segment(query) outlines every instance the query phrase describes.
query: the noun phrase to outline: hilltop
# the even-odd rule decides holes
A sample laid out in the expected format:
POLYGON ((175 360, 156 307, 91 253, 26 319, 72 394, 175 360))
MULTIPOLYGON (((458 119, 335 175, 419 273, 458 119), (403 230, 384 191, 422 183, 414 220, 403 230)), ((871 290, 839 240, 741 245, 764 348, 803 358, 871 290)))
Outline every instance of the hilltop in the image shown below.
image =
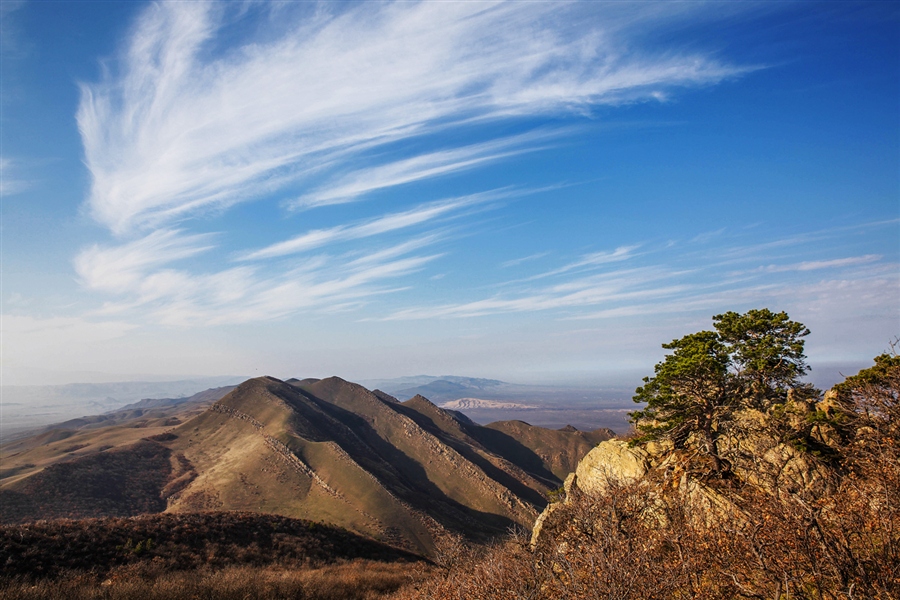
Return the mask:
POLYGON ((0 518, 7 524, 46 518, 122 517, 156 513, 185 514, 210 511, 248 511, 329 523, 419 554, 432 555, 443 538, 458 534, 485 540, 515 525, 529 527, 546 503, 546 493, 559 487, 565 475, 607 432, 556 431, 503 423, 484 428, 457 412, 444 410, 420 395, 402 403, 388 394, 336 378, 281 381, 268 376, 246 381, 214 401, 213 391, 193 402, 147 403, 129 408, 116 418, 80 421, 2 446, 3 470, 0 482, 0 518))

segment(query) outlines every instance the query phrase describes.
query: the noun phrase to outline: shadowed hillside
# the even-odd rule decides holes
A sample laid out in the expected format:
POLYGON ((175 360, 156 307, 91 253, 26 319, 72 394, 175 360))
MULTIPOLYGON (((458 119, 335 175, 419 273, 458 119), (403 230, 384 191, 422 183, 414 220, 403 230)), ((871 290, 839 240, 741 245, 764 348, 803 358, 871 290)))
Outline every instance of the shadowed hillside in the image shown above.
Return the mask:
POLYGON ((554 476, 561 480, 574 471, 580 459, 595 446, 601 442, 616 437, 611 429, 599 429, 589 432, 578 431, 570 426, 560 430, 549 430, 516 420, 495 422, 477 430, 481 441, 495 452, 509 456, 511 460, 521 460, 521 467, 531 469, 548 468, 554 476))

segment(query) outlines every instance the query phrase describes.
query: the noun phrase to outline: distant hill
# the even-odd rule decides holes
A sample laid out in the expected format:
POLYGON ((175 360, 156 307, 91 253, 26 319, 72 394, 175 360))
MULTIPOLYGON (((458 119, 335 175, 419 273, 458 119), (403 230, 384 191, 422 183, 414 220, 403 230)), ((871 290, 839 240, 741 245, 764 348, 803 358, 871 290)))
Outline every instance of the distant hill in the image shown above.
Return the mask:
POLYGON ((491 423, 483 429, 490 431, 495 431, 515 440, 528 451, 523 456, 523 461, 534 456, 538 457, 543 465, 547 466, 556 477, 564 480, 569 473, 574 472, 580 460, 593 448, 601 442, 615 437, 614 431, 605 428, 587 432, 578 430, 570 426, 557 430, 551 430, 531 425, 525 422, 516 420, 491 423))
MULTIPOLYGON (((209 389, 184 398, 146 399, 110 412, 72 419, 34 430, 29 437, 17 438, 2 445, 4 455, 21 452, 65 440, 63 450, 72 457, 102 448, 109 448, 136 441, 180 424, 185 420, 194 416, 233 390, 235 385, 209 389), (104 430, 95 434, 90 430, 104 430)), ((54 456, 54 448, 44 448, 42 452, 49 457, 54 456)), ((38 468, 43 459, 38 458, 30 468, 38 468)), ((5 467, 0 470, 0 480, 9 470, 5 467)))
POLYGON ((41 386, 2 386, 3 418, 0 422, 0 439, 5 442, 24 435, 30 435, 33 430, 67 420, 119 410, 142 399, 153 398, 181 399, 191 397, 199 390, 236 385, 245 378, 239 377, 207 377, 203 378, 175 381, 142 382, 85 383, 41 386))
POLYGON ((154 408, 173 407, 186 404, 201 404, 207 402, 215 402, 237 387, 236 385, 231 385, 211 388, 187 397, 171 398, 153 398, 143 399, 135 403, 129 404, 107 414, 116 414, 131 410, 144 410, 154 408))
POLYGON ((598 436, 584 432, 549 430, 524 424, 481 427, 458 412, 444 410, 420 395, 401 403, 386 392, 372 391, 336 377, 285 381, 264 377, 246 381, 211 404, 212 390, 199 402, 140 403, 128 409, 141 414, 102 427, 90 422, 73 429, 56 429, 0 447, 0 520, 9 523, 57 517, 123 516, 157 512, 178 513, 239 510, 309 519, 339 525, 354 532, 419 553, 432 554, 437 540, 451 530, 481 538, 504 532, 512 523, 529 526, 546 503, 545 493, 559 487, 567 469, 590 450, 598 436))
POLYGON ((500 388, 511 385, 505 382, 498 380, 447 375, 443 376, 433 376, 424 375, 385 380, 375 380, 367 383, 401 399, 410 398, 416 395, 421 395, 435 401, 450 400, 473 394, 474 392, 500 388))

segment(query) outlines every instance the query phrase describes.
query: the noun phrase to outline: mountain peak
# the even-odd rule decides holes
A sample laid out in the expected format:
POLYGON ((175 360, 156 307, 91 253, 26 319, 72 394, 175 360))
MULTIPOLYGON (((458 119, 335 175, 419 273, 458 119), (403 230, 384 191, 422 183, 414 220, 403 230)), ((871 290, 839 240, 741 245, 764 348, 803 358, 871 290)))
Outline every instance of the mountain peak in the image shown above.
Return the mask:
POLYGON ((20 475, 0 481, 0 521, 76 516, 130 515, 158 511, 182 513, 241 510, 303 518, 334 524, 390 544, 424 554, 433 554, 436 541, 450 529, 479 539, 502 533, 514 524, 529 525, 546 502, 544 494, 562 484, 548 457, 586 454, 593 445, 575 435, 524 425, 504 431, 484 427, 457 413, 441 409, 420 393, 404 403, 379 390, 372 391, 336 376, 320 380, 281 380, 267 375, 246 380, 219 400, 203 405, 167 406, 159 420, 123 421, 116 430, 73 430, 64 436, 37 440, 4 469, 28 469, 20 475), (120 482, 120 488, 128 492, 128 503, 93 495, 103 492, 84 485, 84 478, 97 474, 120 482), (139 459, 151 467, 136 471, 121 466, 139 459))

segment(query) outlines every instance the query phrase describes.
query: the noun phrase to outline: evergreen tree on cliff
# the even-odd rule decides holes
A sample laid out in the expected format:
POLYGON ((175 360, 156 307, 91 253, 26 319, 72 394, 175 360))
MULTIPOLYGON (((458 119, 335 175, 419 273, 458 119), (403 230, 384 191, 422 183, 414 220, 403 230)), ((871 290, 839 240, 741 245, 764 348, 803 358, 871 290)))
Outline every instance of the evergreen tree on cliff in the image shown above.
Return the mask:
POLYGON ((716 473, 727 471, 729 466, 719 453, 719 440, 736 411, 743 408, 766 409, 787 400, 788 391, 801 385, 800 378, 810 370, 805 362, 803 339, 810 331, 800 323, 790 320, 786 312, 774 313, 768 309, 753 309, 744 314, 729 312, 713 317, 715 331, 703 331, 685 336, 662 346, 673 352, 655 366, 654 375, 643 379, 644 384, 636 389, 634 402, 647 404, 644 408, 628 414, 640 436, 635 441, 671 440, 678 449, 692 442, 712 460, 716 473))

